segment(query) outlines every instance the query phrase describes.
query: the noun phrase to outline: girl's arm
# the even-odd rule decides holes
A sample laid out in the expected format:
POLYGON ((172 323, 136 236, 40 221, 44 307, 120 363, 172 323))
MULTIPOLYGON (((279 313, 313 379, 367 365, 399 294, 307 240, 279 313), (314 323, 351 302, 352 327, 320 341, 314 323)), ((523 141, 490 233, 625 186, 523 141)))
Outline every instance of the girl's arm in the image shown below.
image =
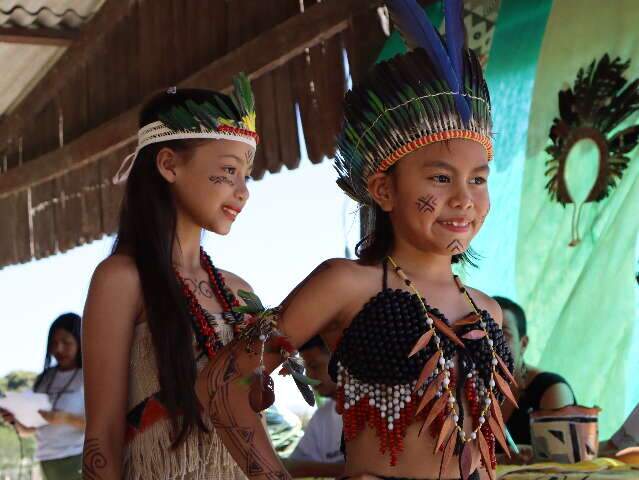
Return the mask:
POLYGON ((124 440, 127 403, 128 364, 135 323, 142 310, 142 297, 138 273, 133 261, 127 257, 115 255, 102 262, 94 273, 85 307, 82 332, 86 422, 85 441, 83 455, 83 478, 93 480, 122 479, 122 449, 124 440))
MULTIPOLYGON (((221 439, 238 464, 249 479, 281 479, 290 478, 272 447, 258 416, 249 405, 249 386, 246 381, 259 365, 259 356, 246 351, 246 345, 238 342, 218 352, 214 360, 199 375, 196 384, 198 397, 207 410, 221 439)), ((348 275, 344 275, 349 267, 344 261, 325 261, 284 301, 279 326, 280 331, 287 336, 296 348, 321 331, 332 321, 338 318, 345 302, 350 281, 348 275)), ((268 352, 265 356, 265 365, 268 372, 273 371, 281 362, 280 355, 268 352)), ((259 342, 255 341, 252 346, 254 351, 259 351, 259 342)))

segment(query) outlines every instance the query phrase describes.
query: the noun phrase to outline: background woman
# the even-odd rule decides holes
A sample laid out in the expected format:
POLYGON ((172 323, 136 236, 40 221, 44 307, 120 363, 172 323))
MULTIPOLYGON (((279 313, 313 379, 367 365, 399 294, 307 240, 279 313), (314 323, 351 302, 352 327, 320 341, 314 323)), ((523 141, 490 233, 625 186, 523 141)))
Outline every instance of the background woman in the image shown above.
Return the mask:
POLYGON ((8 412, 2 411, 3 419, 13 424, 21 435, 35 434, 37 446, 35 459, 39 461, 45 480, 80 479, 85 426, 84 409, 84 396, 81 341, 81 318, 75 313, 67 313, 58 317, 51 326, 49 331, 43 372, 37 377, 34 387, 34 392, 48 394, 52 410, 39 412, 49 424, 38 428, 28 428, 21 424, 8 412))

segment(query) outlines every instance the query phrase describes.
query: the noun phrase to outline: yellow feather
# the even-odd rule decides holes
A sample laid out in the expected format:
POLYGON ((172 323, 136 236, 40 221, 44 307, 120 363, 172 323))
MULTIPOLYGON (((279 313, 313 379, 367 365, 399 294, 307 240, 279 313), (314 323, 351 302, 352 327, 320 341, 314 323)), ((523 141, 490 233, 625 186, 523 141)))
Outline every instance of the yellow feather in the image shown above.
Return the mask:
POLYGON ((256 113, 254 112, 249 113, 249 114, 242 117, 242 121, 244 124, 246 129, 251 131, 254 132, 256 131, 256 113))

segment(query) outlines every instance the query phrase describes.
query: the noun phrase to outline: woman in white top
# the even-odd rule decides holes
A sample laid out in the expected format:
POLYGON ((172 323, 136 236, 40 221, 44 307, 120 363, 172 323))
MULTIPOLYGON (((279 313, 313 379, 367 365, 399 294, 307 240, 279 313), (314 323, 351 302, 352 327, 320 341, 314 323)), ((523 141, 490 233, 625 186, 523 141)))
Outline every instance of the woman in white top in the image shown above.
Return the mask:
POLYGON ((39 460, 45 480, 81 480, 81 457, 84 439, 84 395, 80 340, 81 318, 74 313, 66 313, 57 318, 50 327, 44 369, 35 382, 34 391, 48 394, 52 410, 39 412, 49 424, 36 429, 28 428, 16 421, 10 413, 1 411, 3 419, 13 424, 22 436, 35 434, 37 441, 36 459, 39 460), (57 363, 51 366, 53 357, 57 363))

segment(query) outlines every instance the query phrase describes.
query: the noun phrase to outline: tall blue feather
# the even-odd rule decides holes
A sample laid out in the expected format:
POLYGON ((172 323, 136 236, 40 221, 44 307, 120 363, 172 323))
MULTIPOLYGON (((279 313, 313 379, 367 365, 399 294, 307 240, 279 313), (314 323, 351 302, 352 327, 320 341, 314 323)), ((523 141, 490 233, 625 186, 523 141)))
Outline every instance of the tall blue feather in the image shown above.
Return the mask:
MULTIPOLYGON (((387 4, 393 20, 404 38, 410 43, 409 47, 420 47, 426 51, 441 75, 453 92, 462 92, 463 76, 459 77, 449 54, 445 48, 438 33, 416 0, 387 0, 387 4)), ((455 95, 455 103, 458 111, 464 123, 467 123, 471 116, 470 107, 462 95, 455 95)))
MULTIPOLYGON (((444 11, 445 25, 446 45, 456 77, 459 81, 459 92, 464 84, 464 69, 463 54, 465 47, 465 30, 463 20, 463 0, 444 0, 444 11)), ((465 124, 470 119, 463 116, 465 110, 459 110, 465 124)), ((470 113, 470 103, 467 98, 459 96, 469 106, 468 113, 470 113)))
POLYGON ((462 0, 449 0, 444 2, 444 8, 445 30, 447 50, 456 74, 459 79, 463 79, 463 60, 462 53, 464 46, 465 33, 462 16, 462 0))

